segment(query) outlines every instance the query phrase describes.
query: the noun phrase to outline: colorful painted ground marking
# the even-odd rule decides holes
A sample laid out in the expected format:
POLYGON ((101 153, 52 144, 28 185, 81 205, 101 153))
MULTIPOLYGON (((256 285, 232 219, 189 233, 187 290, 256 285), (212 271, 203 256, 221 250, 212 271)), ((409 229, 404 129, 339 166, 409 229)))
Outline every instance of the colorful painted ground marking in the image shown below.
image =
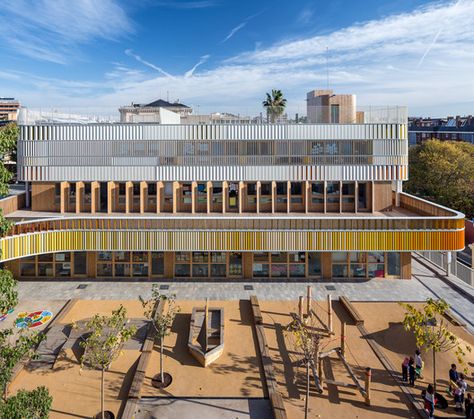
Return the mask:
POLYGON ((15 321, 15 326, 19 328, 32 328, 40 326, 45 324, 50 321, 53 315, 51 311, 45 310, 41 310, 29 313, 27 312, 23 312, 19 313, 17 318, 15 321))
POLYGON ((13 309, 9 309, 5 314, 4 312, 1 316, 0 314, 0 322, 4 321, 8 315, 9 314, 10 314, 15 310, 13 309))

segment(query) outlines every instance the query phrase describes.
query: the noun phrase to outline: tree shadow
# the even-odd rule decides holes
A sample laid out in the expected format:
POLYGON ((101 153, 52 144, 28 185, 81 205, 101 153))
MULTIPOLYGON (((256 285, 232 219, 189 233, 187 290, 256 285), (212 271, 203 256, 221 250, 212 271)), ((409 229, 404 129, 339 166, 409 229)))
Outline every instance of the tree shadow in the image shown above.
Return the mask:
POLYGON ((410 333, 405 330, 401 322, 390 322, 388 327, 386 329, 367 334, 362 338, 369 339, 373 339, 378 344, 389 351, 400 354, 410 354, 414 352, 414 348, 416 348, 416 342, 413 333, 410 333))

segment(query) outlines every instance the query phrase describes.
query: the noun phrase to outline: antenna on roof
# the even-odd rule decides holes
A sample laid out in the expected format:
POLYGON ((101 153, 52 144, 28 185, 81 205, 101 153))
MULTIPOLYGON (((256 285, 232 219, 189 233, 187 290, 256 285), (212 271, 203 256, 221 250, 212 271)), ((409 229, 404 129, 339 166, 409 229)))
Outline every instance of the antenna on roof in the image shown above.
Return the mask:
POLYGON ((326 67, 327 85, 327 90, 329 90, 329 61, 328 63, 329 55, 329 50, 327 46, 326 48, 326 67))

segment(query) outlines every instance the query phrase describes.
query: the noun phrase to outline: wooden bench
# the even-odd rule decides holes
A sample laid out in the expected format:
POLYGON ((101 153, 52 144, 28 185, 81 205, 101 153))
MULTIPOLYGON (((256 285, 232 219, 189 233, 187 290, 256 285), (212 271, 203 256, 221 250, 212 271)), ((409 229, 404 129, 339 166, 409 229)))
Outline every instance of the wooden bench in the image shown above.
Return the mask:
POLYGON ((364 320, 356 309, 347 297, 343 296, 340 296, 339 300, 342 305, 348 313, 349 315, 355 323, 357 325, 362 325, 364 324, 364 320))
POLYGON ((285 419, 287 418, 282 396, 278 389, 273 365, 266 339, 263 321, 257 297, 251 295, 250 300, 252 308, 252 312, 254 319, 256 333, 261 359, 264 371, 265 380, 269 396, 275 419, 285 419))

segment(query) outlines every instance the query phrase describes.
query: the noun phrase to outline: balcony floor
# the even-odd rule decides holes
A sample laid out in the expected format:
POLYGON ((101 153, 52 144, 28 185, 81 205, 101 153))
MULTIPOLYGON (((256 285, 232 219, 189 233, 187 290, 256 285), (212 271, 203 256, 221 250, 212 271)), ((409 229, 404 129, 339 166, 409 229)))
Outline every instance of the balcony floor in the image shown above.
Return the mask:
POLYGON ((140 213, 136 212, 128 213, 119 212, 111 213, 99 212, 94 214, 88 213, 75 213, 71 212, 67 213, 48 212, 25 210, 19 210, 8 214, 7 218, 14 221, 30 220, 35 219, 64 218, 148 218, 240 218, 257 218, 261 219, 270 218, 349 218, 385 217, 387 218, 400 217, 418 217, 423 218, 430 217, 399 207, 395 207, 390 211, 360 212, 356 214, 347 212, 343 213, 320 213, 316 212, 304 213, 299 212, 289 213, 262 213, 258 214, 254 213, 239 213, 229 212, 225 214, 219 213, 198 213, 192 214, 187 212, 173 213, 140 213))

